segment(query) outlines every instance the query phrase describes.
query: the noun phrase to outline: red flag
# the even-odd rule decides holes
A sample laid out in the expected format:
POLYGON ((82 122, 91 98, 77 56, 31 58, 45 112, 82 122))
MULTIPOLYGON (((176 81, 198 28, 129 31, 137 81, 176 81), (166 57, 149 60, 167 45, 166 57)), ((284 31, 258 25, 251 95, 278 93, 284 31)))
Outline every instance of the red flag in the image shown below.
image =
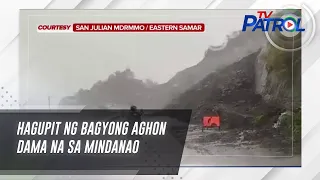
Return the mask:
POLYGON ((213 127, 215 126, 220 127, 220 117, 218 116, 205 116, 207 117, 203 117, 203 127, 213 127))

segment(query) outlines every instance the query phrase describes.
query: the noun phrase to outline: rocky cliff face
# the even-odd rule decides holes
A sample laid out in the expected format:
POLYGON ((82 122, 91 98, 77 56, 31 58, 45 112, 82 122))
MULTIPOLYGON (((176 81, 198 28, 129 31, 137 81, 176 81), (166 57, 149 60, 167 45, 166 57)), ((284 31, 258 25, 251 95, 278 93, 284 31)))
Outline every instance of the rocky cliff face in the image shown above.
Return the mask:
POLYGON ((225 128, 239 128, 251 126, 254 118, 253 110, 261 104, 261 96, 255 92, 255 63, 260 50, 257 51, 230 65, 209 75, 173 101, 167 108, 180 108, 193 109, 193 113, 192 117, 193 123, 201 123, 202 116, 207 116, 214 115, 216 110, 219 109, 222 114, 222 126, 225 128))
POLYGON ((256 52, 266 41, 266 39, 262 32, 236 32, 229 36, 224 48, 213 47, 209 47, 206 51, 202 60, 196 65, 179 72, 169 81, 168 80, 168 84, 176 86, 178 90, 182 91, 182 92, 194 85, 211 73, 227 66, 254 52, 256 52))
MULTIPOLYGON (((276 103, 280 105, 287 110, 290 110, 301 107, 301 51, 299 48, 301 45, 301 33, 293 37, 288 37, 284 36, 279 32, 270 32, 269 34, 274 43, 283 48, 288 50, 282 50, 275 47, 270 43, 267 43, 262 50, 258 57, 255 68, 256 70, 256 92, 262 95, 264 99, 269 102, 276 103)), ((290 13, 294 14, 297 16, 302 16, 300 11, 291 10, 290 13)), ((275 14, 275 16, 281 16, 288 12, 286 11, 280 11, 275 14)))
POLYGON ((257 59, 255 67, 256 71, 256 92, 262 95, 264 99, 268 102, 275 103, 280 105, 286 109, 292 109, 292 107, 296 108, 301 106, 301 52, 300 50, 292 52, 286 52, 279 50, 272 46, 273 45, 268 44, 262 51, 259 55, 257 59))
POLYGON ((262 58, 262 54, 266 54, 267 52, 267 48, 263 47, 256 60, 255 65, 255 89, 257 94, 263 94, 266 87, 267 77, 268 73, 266 68, 266 64, 263 57, 262 58))

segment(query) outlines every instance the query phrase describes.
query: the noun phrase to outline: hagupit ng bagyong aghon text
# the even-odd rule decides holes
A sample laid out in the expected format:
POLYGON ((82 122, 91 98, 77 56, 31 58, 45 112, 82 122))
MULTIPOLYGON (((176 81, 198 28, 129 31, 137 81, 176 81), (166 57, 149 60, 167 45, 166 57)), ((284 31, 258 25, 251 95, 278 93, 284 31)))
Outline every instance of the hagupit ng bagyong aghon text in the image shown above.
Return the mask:
MULTIPOLYGON (((165 122, 135 122, 130 132, 130 122, 104 122, 101 121, 97 122, 82 122, 80 126, 78 122, 65 122, 63 128, 60 129, 62 122, 18 122, 17 135, 22 136, 60 135, 67 136, 73 135, 90 136, 96 136, 100 135, 104 136, 119 135, 136 135, 140 136, 147 135, 157 136, 165 135, 167 123, 165 122)), ((50 144, 45 140, 18 140, 17 154, 45 154, 49 152, 51 154, 59 154, 64 153, 64 146, 68 145, 67 152, 69 154, 79 153, 90 154, 106 153, 111 154, 126 153, 124 154, 138 153, 139 150, 140 140, 83 140, 85 141, 77 140, 70 140, 65 144, 64 140, 52 140, 50 144), (84 142, 84 148, 82 148, 83 144, 84 142)))

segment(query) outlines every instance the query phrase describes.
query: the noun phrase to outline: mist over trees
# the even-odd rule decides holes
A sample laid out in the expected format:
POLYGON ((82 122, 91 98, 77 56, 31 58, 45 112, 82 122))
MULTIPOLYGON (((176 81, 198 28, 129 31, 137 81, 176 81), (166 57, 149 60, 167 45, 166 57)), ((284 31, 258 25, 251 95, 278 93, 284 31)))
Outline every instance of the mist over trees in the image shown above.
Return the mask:
MULTIPOLYGON (((146 97, 150 94, 152 88, 158 85, 155 81, 149 79, 143 80, 137 79, 134 72, 128 68, 122 71, 117 71, 109 76, 106 80, 96 82, 90 89, 81 89, 72 97, 77 100, 76 104, 83 105, 101 106, 110 103, 126 105, 137 104, 142 106, 145 102, 146 97)), ((66 99, 71 97, 67 97, 61 101, 66 101, 66 99)))

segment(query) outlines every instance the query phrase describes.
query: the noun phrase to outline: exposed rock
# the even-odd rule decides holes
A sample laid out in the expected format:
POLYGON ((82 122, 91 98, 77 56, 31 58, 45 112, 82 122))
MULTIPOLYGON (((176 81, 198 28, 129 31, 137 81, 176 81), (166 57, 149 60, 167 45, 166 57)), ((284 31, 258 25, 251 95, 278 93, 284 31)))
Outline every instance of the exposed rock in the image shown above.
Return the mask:
POLYGON ((239 61, 207 76, 207 77, 195 85, 176 99, 175 103, 168 106, 168 108, 193 108, 193 123, 200 123, 203 116, 207 116, 216 113, 211 110, 221 109, 222 115, 222 126, 229 128, 238 128, 251 126, 253 117, 249 111, 258 104, 261 100, 260 96, 255 93, 255 79, 254 68, 256 59, 260 51, 258 51, 245 57, 239 61))

